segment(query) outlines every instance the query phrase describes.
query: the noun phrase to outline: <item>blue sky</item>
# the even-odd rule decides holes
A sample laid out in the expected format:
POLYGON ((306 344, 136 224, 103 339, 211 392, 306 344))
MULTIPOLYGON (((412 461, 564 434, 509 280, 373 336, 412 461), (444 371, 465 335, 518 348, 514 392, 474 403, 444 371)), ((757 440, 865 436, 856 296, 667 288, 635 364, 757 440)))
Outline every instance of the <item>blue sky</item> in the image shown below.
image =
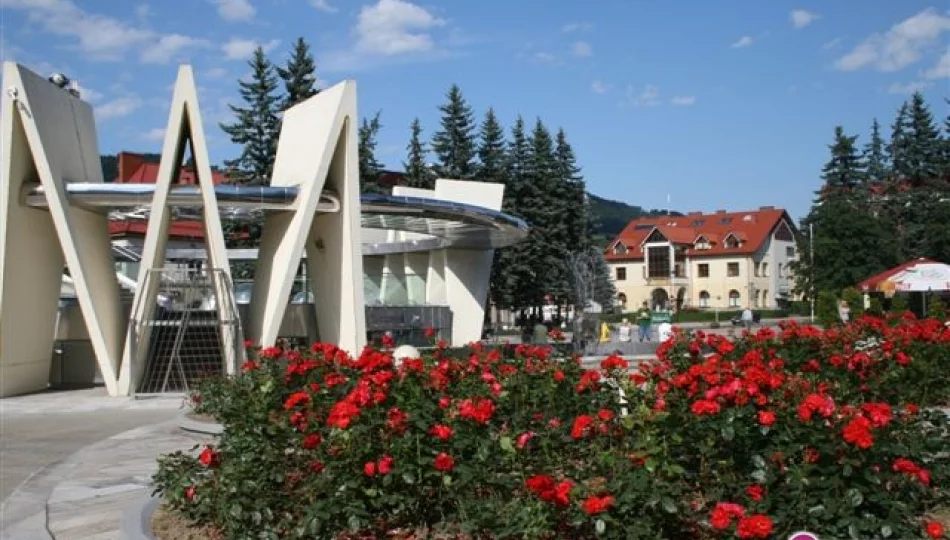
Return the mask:
POLYGON ((449 84, 458 83, 479 116, 491 105, 509 127, 516 114, 567 130, 592 193, 648 207, 665 207, 669 194, 672 208, 683 211, 782 206, 798 219, 808 210, 835 124, 863 136, 874 116, 887 126, 911 89, 923 89, 939 119, 948 115, 943 98, 950 96, 950 12, 943 2, 869 0, 848 2, 732 0, 601 0, 597 1, 539 0, 169 0, 145 2, 104 0, 3 0, 1 54, 47 73, 60 70, 77 80, 96 109, 101 152, 159 150, 177 62, 194 64, 214 163, 237 153, 216 123, 230 120, 225 104, 236 100, 236 79, 248 75, 246 60, 256 43, 264 45, 273 59, 283 63, 292 40, 301 35, 312 44, 323 85, 354 77, 358 82, 361 114, 383 111, 378 157, 389 167, 401 167, 411 120, 420 117, 428 137, 437 127, 439 105, 449 84))

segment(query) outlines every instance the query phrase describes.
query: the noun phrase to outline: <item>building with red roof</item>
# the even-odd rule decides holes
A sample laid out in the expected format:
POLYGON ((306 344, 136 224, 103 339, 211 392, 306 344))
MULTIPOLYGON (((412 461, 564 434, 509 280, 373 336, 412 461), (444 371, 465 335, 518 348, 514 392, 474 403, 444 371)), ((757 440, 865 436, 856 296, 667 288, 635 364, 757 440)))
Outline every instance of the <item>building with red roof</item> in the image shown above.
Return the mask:
POLYGON ((653 308, 775 308, 783 300, 791 300, 792 280, 788 265, 796 259, 796 230, 792 220, 785 210, 772 207, 762 207, 757 210, 730 212, 720 210, 713 213, 691 212, 682 216, 645 217, 631 221, 609 245, 605 254, 618 294, 619 303, 631 309, 638 307, 646 300, 653 308))

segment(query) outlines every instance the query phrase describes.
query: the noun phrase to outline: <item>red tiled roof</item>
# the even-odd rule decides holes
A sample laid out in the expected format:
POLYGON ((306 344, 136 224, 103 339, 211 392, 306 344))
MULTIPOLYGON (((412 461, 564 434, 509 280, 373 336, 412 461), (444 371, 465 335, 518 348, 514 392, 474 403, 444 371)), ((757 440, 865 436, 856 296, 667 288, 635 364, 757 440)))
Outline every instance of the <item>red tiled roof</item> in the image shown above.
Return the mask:
POLYGON ((741 254, 752 254, 759 250, 780 223, 785 221, 794 232, 794 224, 784 209, 764 207, 755 211, 733 212, 719 211, 715 213, 705 214, 695 212, 682 216, 645 217, 631 221, 609 245, 605 255, 606 259, 615 261, 643 259, 642 245, 652 231, 656 230, 674 244, 687 244, 691 246, 702 236, 713 244, 709 250, 698 250, 692 247, 687 250, 687 255, 691 257, 708 257, 741 254), (741 246, 726 250, 723 240, 730 234, 741 241, 741 246), (614 254, 613 249, 617 242, 622 242, 627 248, 626 254, 614 254))
MULTIPOLYGON (((120 152, 117 157, 118 165, 118 177, 112 180, 117 183, 155 183, 157 180, 160 164, 146 159, 144 155, 128 152, 120 152)), ((194 170, 183 166, 180 171, 179 184, 192 185, 197 184, 197 177, 194 170)), ((227 183, 228 178, 225 173, 212 170, 212 184, 227 183)))
POLYGON ((937 263, 937 261, 925 258, 914 259, 880 273, 866 279, 858 284, 857 288, 864 292, 869 292, 877 290, 878 285, 894 275, 918 264, 933 263, 937 263))
MULTIPOLYGON (((184 239, 203 240, 204 236, 204 230, 203 225, 200 221, 194 220, 176 220, 171 223, 169 227, 169 236, 172 238, 184 239)), ((123 220, 119 221, 109 221, 110 236, 144 236, 147 229, 148 222, 144 220, 123 220)))

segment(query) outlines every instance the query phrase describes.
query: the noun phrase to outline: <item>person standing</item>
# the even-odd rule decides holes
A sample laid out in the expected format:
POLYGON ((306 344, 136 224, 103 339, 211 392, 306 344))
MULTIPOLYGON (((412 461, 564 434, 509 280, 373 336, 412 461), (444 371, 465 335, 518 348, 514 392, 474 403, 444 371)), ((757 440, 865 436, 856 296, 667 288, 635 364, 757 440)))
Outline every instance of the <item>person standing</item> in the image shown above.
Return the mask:
POLYGON ((637 322, 639 329, 639 341, 642 342, 645 340, 649 342, 650 340, 650 329, 652 316, 648 306, 648 302, 644 301, 637 313, 637 322))
POLYGON ((846 300, 842 299, 839 304, 838 309, 839 317, 842 323, 846 325, 850 322, 850 308, 848 303, 846 300))

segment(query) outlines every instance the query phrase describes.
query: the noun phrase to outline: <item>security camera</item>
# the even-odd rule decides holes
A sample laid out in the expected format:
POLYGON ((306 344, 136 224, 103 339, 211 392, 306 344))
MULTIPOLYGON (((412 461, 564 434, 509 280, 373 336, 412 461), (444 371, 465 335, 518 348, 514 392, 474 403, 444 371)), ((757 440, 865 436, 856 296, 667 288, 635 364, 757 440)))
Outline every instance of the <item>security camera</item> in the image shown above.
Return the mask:
POLYGON ((68 77, 62 73, 54 73, 48 77, 48 80, 59 88, 64 89, 69 85, 70 81, 68 77))

